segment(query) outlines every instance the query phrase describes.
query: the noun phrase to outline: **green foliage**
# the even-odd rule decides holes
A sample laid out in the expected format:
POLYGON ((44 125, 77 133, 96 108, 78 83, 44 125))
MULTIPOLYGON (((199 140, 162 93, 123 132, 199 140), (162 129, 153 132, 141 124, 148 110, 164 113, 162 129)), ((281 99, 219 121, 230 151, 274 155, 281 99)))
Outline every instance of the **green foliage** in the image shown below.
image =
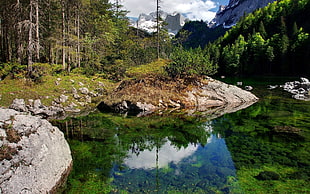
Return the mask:
MULTIPOLYGON (((0 63, 4 63, 0 66, 0 76, 3 78, 10 74, 13 77, 24 77, 24 75, 30 76, 35 82, 40 82, 46 71, 42 65, 36 66, 33 72, 29 72, 32 70, 32 64, 41 64, 45 63, 54 64, 61 64, 62 72, 58 69, 53 72, 67 74, 72 72, 92 76, 96 74, 100 74, 106 78, 117 80, 123 79, 128 68, 139 65, 147 64, 157 59, 156 37, 152 34, 129 27, 129 21, 126 15, 127 11, 124 10, 120 4, 104 0, 92 0, 60 1, 52 0, 47 2, 39 2, 39 34, 35 36, 36 31, 32 30, 32 36, 29 36, 29 28, 20 28, 20 24, 29 21, 29 2, 23 1, 17 3, 14 1, 1 2, 0 11, 0 29, 5 33, 0 33, 0 41, 2 45, 0 49, 0 63), (28 37, 33 38, 32 42, 40 42, 40 50, 37 45, 29 45, 28 37), (29 68, 25 67, 29 62, 29 68), (13 63, 13 61, 18 63, 19 65, 13 63), (32 52, 27 51, 31 48, 32 52), (31 59, 31 63, 27 60, 31 59)), ((161 28, 160 35, 160 57, 167 59, 171 51, 171 41, 167 31, 161 28)))
POLYGON ((213 63, 218 63, 220 74, 229 74, 233 75, 237 74, 256 75, 266 74, 289 75, 310 75, 310 67, 308 61, 310 54, 307 50, 309 50, 310 43, 309 39, 310 25, 309 20, 305 20, 304 17, 309 17, 309 13, 310 1, 305 1, 286 0, 284 1, 276 1, 268 6, 258 10, 241 19, 237 24, 222 37, 207 47, 211 48, 217 46, 221 54, 220 57, 209 49, 207 50, 213 63), (239 44, 241 40, 243 43, 239 44))
POLYGON ((21 65, 17 63, 0 63, 0 78, 3 79, 8 76, 11 76, 13 78, 21 78, 25 77, 26 71, 27 70, 27 66, 25 65, 21 65))
POLYGON ((205 54, 203 50, 201 48, 186 50, 180 47, 176 47, 174 51, 169 58, 173 61, 166 67, 166 70, 171 77, 181 77, 192 76, 207 75, 211 75, 215 74, 217 70, 217 66, 209 61, 209 56, 205 54))
POLYGON ((160 59, 156 61, 148 64, 132 67, 128 68, 126 72, 126 75, 132 78, 142 79, 145 77, 149 76, 160 77, 164 77, 166 76, 165 67, 167 66, 168 60, 167 60, 160 59))
POLYGON ((48 64, 49 63, 36 63, 32 65, 32 70, 29 74, 28 76, 36 83, 41 83, 43 80, 43 76, 52 75, 56 74, 61 72, 60 67, 60 66, 48 64))
POLYGON ((179 31, 175 38, 176 38, 175 43, 181 45, 185 48, 199 48, 197 47, 205 48, 205 46, 209 43, 214 41, 225 33, 227 29, 226 29, 221 26, 216 27, 212 28, 209 28, 207 23, 202 21, 188 21, 190 22, 186 22, 182 29, 179 31))

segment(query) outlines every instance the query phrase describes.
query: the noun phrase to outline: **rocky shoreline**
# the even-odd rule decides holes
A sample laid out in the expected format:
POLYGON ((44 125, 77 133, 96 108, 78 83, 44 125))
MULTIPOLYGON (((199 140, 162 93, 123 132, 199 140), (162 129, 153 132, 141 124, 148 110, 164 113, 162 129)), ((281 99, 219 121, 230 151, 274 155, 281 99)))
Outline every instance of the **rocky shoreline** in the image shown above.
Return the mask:
POLYGON ((70 148, 63 134, 58 128, 53 126, 46 120, 10 109, 6 109, 0 108, 0 143, 1 147, 0 152, 0 161, 1 165, 0 174, 0 193, 55 193, 58 188, 64 183, 72 167, 72 160, 70 148))
POLYGON ((236 86, 230 85, 208 77, 200 79, 184 80, 175 83, 175 81, 163 81, 159 83, 152 82, 154 80, 136 80, 121 84, 110 97, 108 101, 103 101, 97 106, 101 111, 126 113, 127 112, 135 112, 141 114, 139 115, 148 114, 159 110, 176 109, 184 109, 189 112, 204 112, 207 114, 211 114, 215 112, 220 112, 223 114, 233 112, 249 106, 258 101, 258 99, 255 95, 236 86))

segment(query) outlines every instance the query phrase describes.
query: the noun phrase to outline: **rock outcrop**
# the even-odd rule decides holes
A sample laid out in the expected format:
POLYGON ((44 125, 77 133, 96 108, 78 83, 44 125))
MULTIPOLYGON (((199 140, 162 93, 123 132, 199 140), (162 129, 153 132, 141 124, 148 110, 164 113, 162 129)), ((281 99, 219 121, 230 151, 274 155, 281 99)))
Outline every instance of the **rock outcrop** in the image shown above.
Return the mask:
POLYGON ((258 98, 250 92, 243 90, 237 86, 229 85, 211 78, 207 78, 205 79, 191 79, 174 81, 160 80, 150 80, 148 79, 123 82, 114 93, 110 95, 110 101, 104 101, 98 105, 99 110, 120 112, 149 113, 159 110, 170 109, 186 109, 191 113, 198 111, 199 112, 206 112, 206 114, 214 114, 218 115, 236 111, 257 102, 258 98))
POLYGON ((310 81, 306 78, 301 78, 301 80, 299 81, 287 82, 282 86, 284 90, 292 94, 292 97, 295 99, 301 100, 310 101, 310 81))
POLYGON ((72 160, 70 149, 68 144, 65 139, 63 134, 58 128, 53 126, 46 120, 10 109, 4 109, 0 108, 0 161, 1 165, 0 172, 0 193, 6 194, 17 193, 55 193, 57 189, 64 181, 71 170, 72 160))
POLYGON ((14 99, 12 103, 9 108, 13 109, 17 111, 24 112, 28 112, 32 114, 32 115, 36 115, 40 116, 44 118, 59 118, 65 115, 65 109, 58 106, 46 106, 42 104, 40 99, 33 100, 31 99, 29 100, 29 104, 26 105, 25 100, 23 99, 14 99))
MULTIPOLYGON (((161 18, 166 24, 168 24, 163 27, 168 30, 169 33, 173 35, 177 34, 180 29, 184 26, 185 22, 189 21, 189 19, 184 17, 182 14, 178 13, 169 14, 163 11, 159 12, 161 18)), ((156 19, 157 15, 156 12, 152 12, 148 15, 143 13, 139 15, 139 17, 137 21, 131 21, 131 25, 139 29, 144 30, 150 33, 156 32, 156 28, 154 28, 156 25, 156 19)))
POLYGON ((209 25, 212 27, 222 25, 226 28, 229 28, 236 24, 239 20, 245 14, 251 13, 257 9, 267 6, 269 2, 270 3, 274 2, 276 0, 230 0, 228 5, 226 6, 221 6, 216 14, 215 18, 211 21, 209 25))

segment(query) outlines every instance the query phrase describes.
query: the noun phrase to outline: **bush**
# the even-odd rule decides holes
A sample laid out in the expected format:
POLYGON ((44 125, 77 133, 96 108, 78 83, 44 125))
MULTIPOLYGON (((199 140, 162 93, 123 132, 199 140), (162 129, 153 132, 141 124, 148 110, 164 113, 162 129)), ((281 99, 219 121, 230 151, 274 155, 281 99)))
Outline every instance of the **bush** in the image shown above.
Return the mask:
POLYGON ((25 65, 21 65, 18 63, 1 63, 0 66, 0 78, 3 79, 8 76, 12 76, 14 78, 20 78, 25 77, 27 70, 27 66, 25 65))
POLYGON ((58 69, 61 67, 58 65, 53 65, 46 63, 34 63, 32 66, 32 71, 28 73, 29 78, 36 83, 41 83, 43 81, 43 77, 47 75, 59 74, 62 70, 58 69))
POLYGON ((209 60, 209 56, 205 55, 202 49, 201 48, 186 50, 179 47, 175 49, 170 58, 172 61, 166 68, 167 73, 172 77, 180 77, 193 76, 208 75, 212 75, 216 73, 217 71, 217 65, 213 65, 209 60))

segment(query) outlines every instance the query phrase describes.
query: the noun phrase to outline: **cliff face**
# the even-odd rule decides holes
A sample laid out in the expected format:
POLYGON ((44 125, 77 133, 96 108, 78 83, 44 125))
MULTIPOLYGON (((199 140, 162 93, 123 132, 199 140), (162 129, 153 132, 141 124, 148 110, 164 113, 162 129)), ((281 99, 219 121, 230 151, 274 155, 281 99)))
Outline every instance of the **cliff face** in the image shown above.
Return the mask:
POLYGON ((209 23, 210 27, 214 27, 217 26, 222 25, 226 28, 229 28, 236 24, 242 16, 246 13, 250 13, 258 9, 266 6, 270 3, 274 2, 276 0, 230 0, 228 5, 226 6, 220 6, 220 7, 214 19, 209 23))
POLYGON ((184 25, 187 20, 186 18, 179 13, 178 13, 174 15, 167 15, 166 20, 165 18, 165 22, 168 24, 164 28, 168 30, 168 32, 169 32, 173 34, 177 34, 178 32, 184 25))
MULTIPOLYGON (((171 14, 165 13, 167 12, 160 11, 159 13, 162 20, 165 22, 166 26, 163 27, 168 30, 168 32, 174 35, 183 27, 186 21, 188 21, 189 20, 179 13, 171 14)), ((148 15, 146 14, 141 14, 136 22, 132 22, 132 24, 131 25, 138 28, 146 31, 150 33, 155 32, 156 32, 156 12, 153 12, 148 15)))

